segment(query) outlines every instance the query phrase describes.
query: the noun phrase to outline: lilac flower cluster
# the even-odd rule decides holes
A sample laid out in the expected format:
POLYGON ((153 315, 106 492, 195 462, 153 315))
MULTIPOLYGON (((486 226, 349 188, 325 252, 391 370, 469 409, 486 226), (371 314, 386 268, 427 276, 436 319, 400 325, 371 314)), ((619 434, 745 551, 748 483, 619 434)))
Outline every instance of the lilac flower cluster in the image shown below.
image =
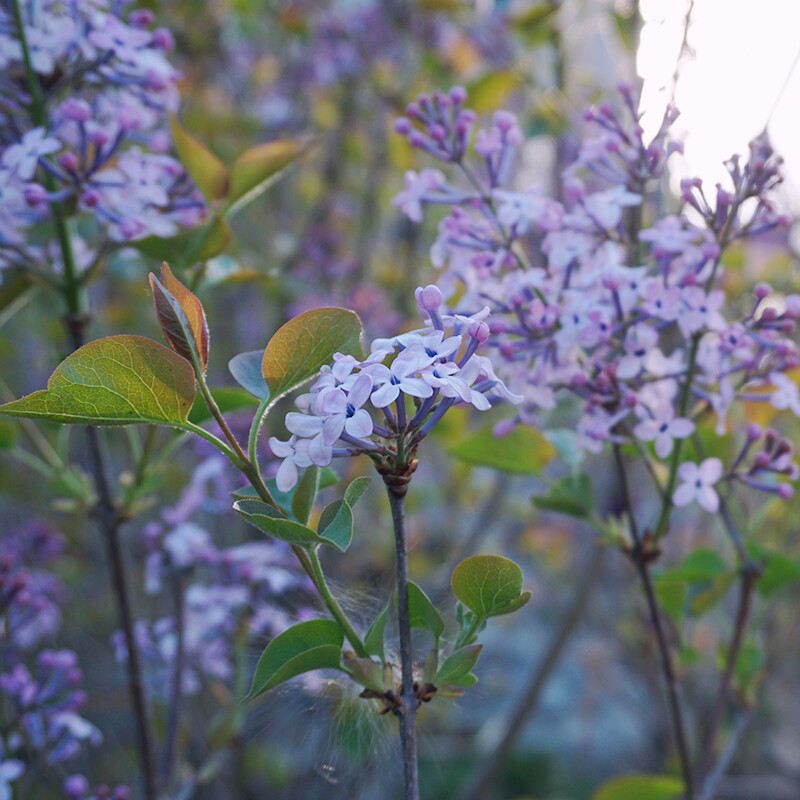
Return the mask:
MULTIPOLYGON (((458 309, 466 313, 488 303, 493 313, 489 343, 501 356, 500 376, 524 398, 517 419, 533 425, 566 394, 576 399, 581 413, 576 425, 578 447, 597 454, 606 443, 631 441, 641 449, 652 443, 656 459, 667 459, 704 417, 716 416, 718 434, 726 431, 733 401, 762 402, 800 414, 798 386, 786 373, 800 364, 792 333, 800 313, 800 295, 781 296, 765 283, 756 286, 752 302, 742 314, 729 306, 722 288, 725 268, 719 258, 732 241, 786 225, 769 194, 780 181, 779 161, 763 138, 753 142, 745 164, 736 156, 726 163, 730 183, 709 196, 699 180, 683 181, 682 192, 687 214, 663 216, 646 227, 648 186, 662 175, 669 156, 679 148, 666 137, 677 112, 670 106, 654 139, 645 141, 634 87, 623 85, 621 113, 605 103, 585 113, 596 134, 583 142, 577 160, 564 173, 562 202, 549 198, 537 187, 512 187, 512 171, 523 138, 512 114, 497 111, 489 127, 476 133, 471 154, 466 151, 475 117, 465 108, 462 88, 421 96, 395 125, 411 145, 460 170, 463 186, 452 185, 437 169, 406 173, 406 187, 393 201, 412 220, 421 221, 426 204, 449 205, 430 255, 442 274, 439 284, 448 298, 458 294, 458 309)), ((713 485, 723 479, 739 479, 752 487, 788 496, 792 487, 778 479, 797 477, 789 443, 773 444, 764 453, 776 453, 777 466, 761 466, 743 475, 740 461, 727 473, 716 459, 682 465, 674 501, 681 506, 695 500, 710 511, 718 507, 713 485)))
POLYGON ((396 452, 387 448, 399 437, 407 440, 409 453, 455 403, 467 403, 482 411, 491 408, 490 394, 513 403, 523 399, 508 390, 496 374, 489 359, 475 353, 489 338, 488 306, 470 316, 441 314, 442 292, 434 285, 416 289, 416 299, 421 310, 428 318, 426 327, 390 338, 373 340, 368 357, 361 361, 352 356, 337 354, 333 366, 323 368, 309 393, 295 400, 301 411, 287 413, 285 424, 292 437, 285 443, 272 436, 269 443, 271 451, 283 461, 277 473, 277 486, 282 491, 288 491, 298 482, 298 468, 331 465, 332 459, 364 452, 377 459, 396 452), (369 406, 383 415, 383 426, 374 422, 369 406), (414 403, 413 417, 408 416, 407 397, 414 403))
POLYGON ((68 800, 130 800, 132 794, 130 788, 124 785, 119 785, 113 788, 106 785, 101 785, 92 789, 88 781, 83 775, 78 774, 68 777, 64 782, 62 788, 64 794, 68 800))
POLYGON ((82 680, 82 673, 78 667, 76 654, 66 650, 44 650, 39 653, 33 674, 23 663, 0 675, 0 689, 4 698, 3 727, 5 734, 6 757, 13 757, 25 762, 38 759, 49 766, 75 757, 84 743, 96 746, 103 740, 100 731, 77 712, 86 703, 86 693, 78 688, 82 680))
POLYGON ((66 591, 59 578, 44 569, 63 552, 65 541, 61 534, 47 525, 36 522, 10 531, 0 543, 0 642, 5 662, 19 657, 20 651, 30 650, 46 637, 52 637, 60 627, 62 618, 61 609, 66 599, 66 591))
MULTIPOLYGON (((132 10, 124 20, 119 14, 124 4, 107 0, 78 0, 74 2, 20 0, 0 4, 0 266, 21 268, 47 260, 41 249, 27 242, 29 228, 51 217, 53 205, 91 215, 112 242, 125 242, 151 235, 170 236, 181 226, 195 226, 205 213, 204 202, 178 162, 165 154, 170 141, 165 125, 168 112, 175 112, 179 99, 176 83, 180 76, 165 56, 174 44, 169 31, 152 28, 153 16, 149 10, 132 10), (18 8, 24 39, 15 13, 18 8), (38 83, 31 92, 28 79, 38 83)), ((88 252, 79 267, 91 263, 94 253, 88 252)))
MULTIPOLYGON (((287 546, 278 540, 261 540, 218 549, 210 532, 190 519, 200 511, 222 514, 229 506, 226 460, 217 454, 201 460, 175 506, 163 509, 160 520, 148 524, 143 532, 148 553, 145 568, 145 589, 150 594, 162 593, 164 581, 177 581, 185 587, 181 625, 184 669, 181 678, 182 691, 193 695, 201 689, 204 679, 229 683, 234 674, 234 650, 237 640, 250 641, 279 633, 291 623, 288 614, 280 608, 280 598, 289 591, 301 596, 310 588, 307 579, 300 574, 287 546)), ((135 633, 141 656, 148 668, 149 687, 153 695, 167 696, 177 654, 178 622, 173 615, 150 622, 141 619, 136 625, 135 633)), ((116 655, 121 662, 128 658, 123 634, 117 631, 112 639, 116 655)))

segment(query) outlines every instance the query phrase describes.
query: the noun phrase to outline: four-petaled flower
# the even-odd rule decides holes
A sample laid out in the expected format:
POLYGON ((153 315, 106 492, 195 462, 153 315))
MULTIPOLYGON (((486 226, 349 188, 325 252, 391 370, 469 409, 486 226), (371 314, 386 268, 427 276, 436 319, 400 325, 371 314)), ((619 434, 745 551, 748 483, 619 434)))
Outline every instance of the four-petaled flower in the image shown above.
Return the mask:
POLYGON ((712 457, 706 459, 699 465, 693 462, 684 462, 678 469, 678 475, 683 482, 676 490, 673 496, 673 501, 676 506, 685 506, 695 501, 708 512, 715 513, 719 508, 720 498, 713 486, 719 481, 723 474, 723 464, 719 458, 712 457))

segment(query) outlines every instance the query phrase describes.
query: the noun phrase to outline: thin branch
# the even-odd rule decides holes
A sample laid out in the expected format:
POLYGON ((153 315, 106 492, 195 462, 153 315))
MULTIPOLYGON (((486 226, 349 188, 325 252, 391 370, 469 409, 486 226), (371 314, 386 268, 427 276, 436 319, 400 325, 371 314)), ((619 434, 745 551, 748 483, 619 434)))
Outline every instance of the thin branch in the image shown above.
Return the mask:
POLYGON ((724 750, 709 773, 703 784, 700 800, 713 800, 721 782, 739 746, 744 733, 752 717, 752 710, 748 709, 739 716, 724 750))
POLYGON ((649 556, 639 532, 633 510, 632 500, 620 446, 616 444, 612 447, 619 475, 625 508, 627 512, 633 544, 630 552, 630 556, 638 572, 644 589, 650 616, 659 648, 662 672, 666 685, 674 735, 685 785, 685 797, 689 800, 694 800, 695 796, 693 772, 686 733, 684 718, 678 690, 678 683, 652 579, 649 570, 649 556))
POLYGON ((394 476, 386 475, 385 479, 389 498, 395 539, 397 598, 402 687, 401 691, 402 707, 396 712, 399 718, 403 765, 405 800, 419 800, 416 731, 416 719, 419 703, 413 677, 413 658, 410 623, 406 527, 404 506, 407 483, 393 483, 394 476))
POLYGON ((169 788, 175 766, 178 734, 180 730, 180 720, 182 713, 182 682, 185 658, 185 592, 182 578, 173 565, 170 583, 173 597, 176 631, 176 645, 171 693, 168 711, 167 734, 164 745, 161 778, 161 784, 165 789, 169 788))
POLYGON ((736 665, 743 641, 752 602, 753 591, 762 571, 760 566, 751 562, 744 565, 742 569, 739 601, 733 634, 727 655, 725 669, 721 678, 714 707, 707 730, 702 750, 703 756, 700 773, 701 778, 707 774, 710 768, 718 729, 721 723, 727 702, 736 665))

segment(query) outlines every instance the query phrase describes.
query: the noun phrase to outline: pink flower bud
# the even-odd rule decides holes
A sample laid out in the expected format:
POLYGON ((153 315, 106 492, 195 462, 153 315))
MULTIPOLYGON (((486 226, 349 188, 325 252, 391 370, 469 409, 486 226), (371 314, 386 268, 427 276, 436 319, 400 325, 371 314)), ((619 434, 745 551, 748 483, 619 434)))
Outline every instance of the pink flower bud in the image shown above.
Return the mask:
POLYGON ((465 102, 467 98, 467 91, 463 86, 457 85, 451 88, 448 93, 450 99, 453 103, 460 104, 465 102))
POLYGON ((78 160, 74 153, 70 152, 64 152, 57 157, 58 164, 64 169, 70 172, 74 172, 78 166, 78 160))
POLYGON ((790 484, 786 483, 780 483, 777 487, 777 492, 778 496, 782 499, 788 499, 792 497, 794 493, 794 489, 790 484))
POLYGON ((394 121, 394 131, 400 135, 407 136, 411 132, 412 128, 411 122, 405 117, 401 117, 394 121))
POLYGON ((749 423, 746 429, 746 434, 747 438, 751 441, 757 441, 763 435, 763 431, 760 425, 756 423, 749 423))
POLYGON ((490 329, 488 324, 481 320, 476 320, 471 322, 468 328, 468 334, 482 344, 488 340, 490 333, 490 329))
POLYGON ((754 291, 755 296, 759 299, 764 299, 770 295, 772 291, 772 288, 769 284, 761 282, 755 286, 754 291))
POLYGON ((418 287, 415 291, 415 297, 421 309, 427 311, 435 311, 443 304, 443 297, 441 292, 437 286, 431 284, 425 287, 418 287))

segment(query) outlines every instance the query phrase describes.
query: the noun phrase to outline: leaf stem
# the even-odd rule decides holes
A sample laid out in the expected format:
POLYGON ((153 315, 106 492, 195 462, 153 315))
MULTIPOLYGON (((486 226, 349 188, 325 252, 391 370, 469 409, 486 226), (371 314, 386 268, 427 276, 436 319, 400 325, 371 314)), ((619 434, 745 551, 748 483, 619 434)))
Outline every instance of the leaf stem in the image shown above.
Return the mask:
POLYGON ((331 592, 324 575, 316 548, 307 550, 313 573, 313 577, 315 584, 331 614, 341 626, 347 639, 359 658, 366 658, 368 655, 360 638, 349 621, 339 604, 331 592))

